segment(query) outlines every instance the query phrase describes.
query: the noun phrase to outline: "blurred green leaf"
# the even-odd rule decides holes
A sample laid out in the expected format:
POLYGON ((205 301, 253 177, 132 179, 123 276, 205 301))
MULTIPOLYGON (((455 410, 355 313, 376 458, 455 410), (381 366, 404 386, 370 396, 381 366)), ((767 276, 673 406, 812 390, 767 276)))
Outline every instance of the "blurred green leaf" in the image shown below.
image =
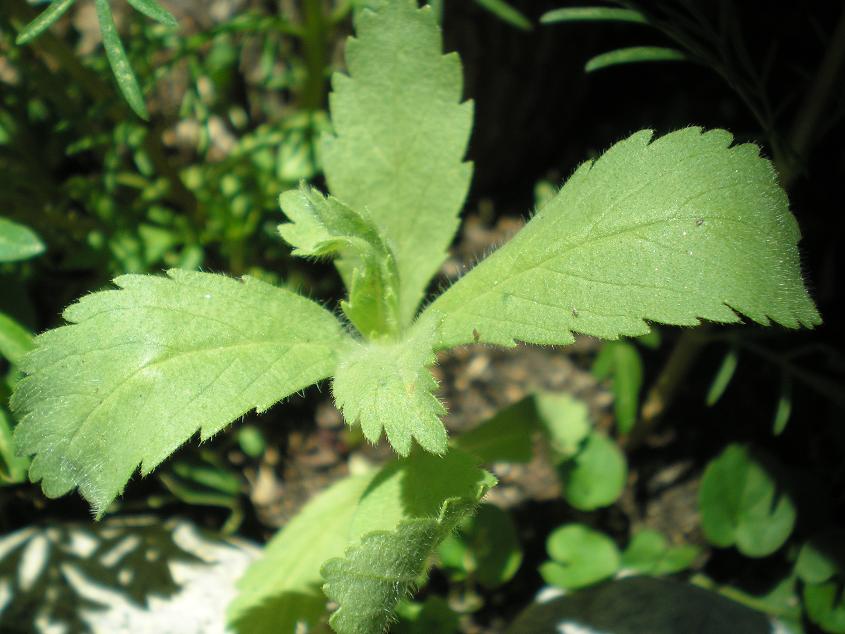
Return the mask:
POLYGON ((566 22, 589 21, 617 21, 635 23, 647 23, 646 18, 639 12, 635 10, 611 8, 597 6, 593 7, 576 7, 562 8, 546 12, 539 21, 548 24, 566 22))
POLYGON ((548 436, 551 447, 560 459, 568 459, 579 451, 584 440, 591 433, 592 427, 588 406, 583 401, 564 393, 540 392, 533 397, 539 419, 548 436))
POLYGON ((8 361, 14 365, 19 364, 21 359, 25 353, 32 349, 33 345, 32 341, 33 337, 31 333, 10 316, 0 310, 0 357, 5 357, 8 361))
POLYGON ((266 439, 260 429, 254 425, 244 425, 238 431, 237 437, 240 449, 248 456, 254 459, 260 457, 265 452, 267 445, 266 439))
POLYGON ((533 433, 537 428, 537 414, 533 397, 527 397, 495 413, 493 417, 481 423, 478 427, 456 437, 452 442, 453 446, 478 457, 483 464, 498 462, 527 463, 533 457, 532 438, 533 433))
POLYGON ((655 349, 659 347, 662 339, 661 336, 660 331, 656 326, 652 325, 651 330, 647 333, 636 338, 637 342, 646 347, 651 349, 655 349))
POLYGON ((647 575, 657 576, 671 574, 687 569, 693 562, 701 550, 693 545, 671 546, 662 533, 652 530, 643 530, 634 535, 628 546, 622 554, 622 567, 647 575))
POLYGON ((588 511, 611 505, 618 499, 624 489, 627 475, 626 458, 614 441, 600 432, 593 432, 587 438, 583 447, 572 459, 561 466, 564 495, 567 502, 577 510, 588 511))
POLYGON ((522 30, 532 30, 532 25, 529 19, 523 14, 508 3, 503 0, 474 0, 477 4, 498 17, 502 20, 522 30))
POLYGON ((148 120, 149 116, 137 79, 131 67, 117 30, 108 0, 95 0, 95 4, 104 47, 116 81, 121 92, 132 109, 141 119, 148 120))
POLYGON ((740 552, 749 557, 763 557, 772 553, 782 546, 791 533, 795 522, 796 512, 791 495, 779 486, 777 478, 780 469, 771 457, 759 450, 754 450, 744 445, 732 444, 708 464, 702 479, 699 494, 702 530, 709 541, 719 547, 736 546, 740 552))
POLYGON ((48 8, 41 13, 20 32, 16 39, 16 45, 24 45, 36 38, 45 30, 57 21, 74 4, 75 0, 53 0, 48 8))
POLYGON ((175 28, 179 26, 178 22, 174 16, 168 10, 163 7, 155 0, 126 0, 130 5, 138 11, 146 16, 163 24, 166 26, 175 28))
POLYGON ((581 524, 569 524, 558 528, 547 538, 547 551, 553 560, 540 565, 540 574, 548 584, 567 589, 574 589, 584 587, 610 577, 619 569, 621 562, 619 551, 613 541, 604 534, 581 524))
POLYGON ((43 252, 45 247, 39 238, 32 230, 25 226, 7 219, 0 217, 0 262, 11 262, 29 259, 43 252))
POLYGON ((832 581, 822 584, 805 584, 803 592, 804 604, 809 619, 825 631, 832 634, 845 634, 845 594, 842 587, 837 583, 832 581))
POLYGON ((829 529, 815 535, 805 543, 800 550, 795 566, 795 571, 799 578, 806 583, 813 584, 823 583, 829 580, 833 575, 845 570, 845 531, 838 529, 829 529))
POLYGON ((731 348, 725 355, 719 368, 710 385, 706 398, 706 404, 711 407, 717 403, 730 383, 738 364, 739 355, 735 348, 731 348))
POLYGON ((459 614, 451 608, 446 600, 436 595, 430 595, 422 603, 408 601, 401 603, 397 611, 400 620, 390 628, 390 634, 455 634, 459 631, 459 614))
POLYGON ((643 380, 643 369, 641 356, 637 348, 631 343, 624 341, 611 341, 604 344, 594 362, 592 369, 593 374, 599 379, 612 378, 612 390, 614 397, 614 410, 619 433, 624 434, 629 432, 636 422, 639 409, 639 396, 643 380))
POLYGON ((29 458, 18 456, 15 450, 12 431, 12 422, 10 417, 3 406, 0 406, 0 484, 16 484, 27 480, 27 473, 30 462, 29 458))
POLYGON ((772 426, 773 434, 777 436, 783 432, 791 417, 792 405, 792 380, 788 374, 783 373, 781 379, 780 392, 772 426))
POLYGON ((648 46, 638 46, 613 50, 593 57, 585 65, 585 72, 591 72, 613 66, 623 64, 662 61, 682 61, 687 60, 686 55, 679 50, 671 48, 648 46))
POLYGON ((456 531, 445 539, 438 549, 441 564, 445 567, 456 569, 461 573, 459 578, 471 577, 487 588, 496 588, 510 580, 520 567, 522 560, 522 553, 516 528, 510 514, 490 504, 481 504, 474 516, 461 523, 456 531))

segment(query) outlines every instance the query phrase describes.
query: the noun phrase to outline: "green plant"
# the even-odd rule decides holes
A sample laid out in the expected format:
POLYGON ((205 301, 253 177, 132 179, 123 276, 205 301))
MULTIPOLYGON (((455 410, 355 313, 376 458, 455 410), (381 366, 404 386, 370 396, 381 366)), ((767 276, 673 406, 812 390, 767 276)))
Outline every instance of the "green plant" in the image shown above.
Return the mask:
MULTIPOLYGON (((463 159, 472 123, 472 103, 462 102, 461 66, 456 55, 442 55, 439 31, 431 11, 410 0, 392 0, 376 12, 361 11, 346 53, 349 75, 335 75, 331 103, 333 130, 322 143, 322 161, 332 197, 305 185, 280 197, 289 222, 280 226, 281 235, 303 258, 333 258, 347 290, 340 318, 312 300, 256 279, 171 269, 166 277, 127 275, 115 278, 116 289, 91 294, 64 311, 69 324, 40 335, 20 366, 27 376, 18 383, 11 404, 20 421, 13 437, 20 453, 33 456, 30 477, 51 497, 78 489, 101 518, 138 468, 146 475, 198 431, 205 440, 250 410, 264 411, 281 399, 330 376, 334 398, 350 425, 359 424, 371 443, 384 434, 401 458, 380 470, 345 479, 317 498, 270 544, 265 558, 248 574, 230 616, 236 627, 273 631, 320 618, 325 601, 317 586, 339 605, 330 622, 338 632, 383 631, 401 599, 423 580, 433 550, 471 514, 494 480, 470 454, 450 448, 430 368, 437 352, 470 343, 567 345, 577 332, 610 339, 647 335, 653 322, 694 327, 699 321, 777 323, 790 328, 815 326, 821 320, 800 279, 797 248, 799 231, 773 169, 754 144, 735 145, 728 131, 687 128, 656 138, 651 131, 638 132, 576 170, 557 195, 544 204, 520 233, 420 310, 456 230, 472 169, 463 159)), ((591 471, 613 453, 597 435, 585 434, 569 442, 592 438, 575 455, 575 470, 591 471)), ((586 490, 576 499, 585 509, 598 507, 616 494, 586 490)))

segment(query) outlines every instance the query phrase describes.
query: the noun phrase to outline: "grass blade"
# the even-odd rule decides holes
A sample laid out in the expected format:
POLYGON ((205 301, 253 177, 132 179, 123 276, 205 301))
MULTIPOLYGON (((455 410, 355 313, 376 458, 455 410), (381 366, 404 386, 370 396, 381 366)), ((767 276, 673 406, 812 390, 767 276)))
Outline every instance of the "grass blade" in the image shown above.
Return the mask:
POLYGON ((684 53, 676 49, 661 47, 641 46, 617 49, 595 56, 585 64, 585 72, 591 72, 612 66, 623 64, 659 61, 683 61, 688 59, 684 53))
POLYGON ((719 369, 712 382, 707 394, 706 401, 707 406, 711 407, 717 403, 730 383, 736 369, 738 362, 738 354, 735 349, 731 349, 726 354, 719 369))
POLYGON ((64 15, 70 7, 74 4, 75 0, 54 0, 47 9, 40 14, 25 27, 18 36, 16 40, 16 45, 22 45, 26 44, 34 39, 53 24, 64 15))
POLYGON ((96 0, 95 4, 106 54, 119 88, 127 102, 135 113, 144 120, 149 120, 149 115, 137 79, 130 65, 116 27, 108 0, 96 0))
POLYGON ((634 10, 603 7, 569 7, 549 11, 540 18, 541 23, 548 24, 565 22, 600 21, 611 21, 646 24, 647 20, 643 14, 634 10))
POLYGON ((155 0, 127 0, 129 4, 139 12, 152 19, 157 21, 166 26, 175 28, 179 26, 177 20, 169 11, 164 8, 155 0))
POLYGON ((528 31, 532 29, 532 25, 529 19, 519 11, 503 0, 475 0, 477 4, 495 15, 502 20, 522 30, 528 31))

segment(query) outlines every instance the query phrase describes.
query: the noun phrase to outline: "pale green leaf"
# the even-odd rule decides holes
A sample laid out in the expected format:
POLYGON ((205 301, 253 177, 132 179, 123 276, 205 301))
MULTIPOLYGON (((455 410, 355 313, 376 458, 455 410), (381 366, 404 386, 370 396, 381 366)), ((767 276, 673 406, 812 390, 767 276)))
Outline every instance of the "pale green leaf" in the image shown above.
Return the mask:
MULTIPOLYGON (((434 515, 427 514, 414 517, 412 510, 410 519, 402 519, 394 530, 379 530, 365 534, 359 543, 350 547, 343 558, 331 559, 323 565, 322 574, 326 582, 323 588, 327 596, 338 604, 340 608, 331 616, 330 623, 339 634, 371 634, 385 631, 400 600, 413 592, 417 580, 425 573, 431 556, 437 547, 462 519, 473 512, 480 499, 495 482, 492 476, 476 468, 476 484, 462 496, 441 500, 439 511, 434 515)), ((425 491, 425 482, 418 482, 415 486, 417 493, 408 493, 410 499, 420 496, 426 502, 417 510, 425 512, 431 508, 430 501, 436 497, 425 491)), ((430 462, 440 460, 442 465, 441 481, 449 472, 449 455, 444 460, 422 454, 414 457, 430 462)), ((391 507, 396 507, 400 500, 405 504, 405 498, 395 498, 391 507)), ((377 495, 370 505, 385 498, 377 495)), ((406 485, 399 489, 403 494, 408 490, 406 485)), ((361 505, 367 502, 366 492, 361 505)))
POLYGON ((475 0, 477 4, 504 21, 522 30, 531 30, 532 25, 529 19, 523 14, 506 1, 502 0, 475 0))
POLYGON ((802 546, 795 564, 795 572, 802 581, 809 584, 824 583, 832 577, 845 569, 845 531, 837 528, 828 528, 816 534, 802 546))
POLYGON ((16 45, 24 45, 36 38, 44 31, 61 18, 75 2, 75 0, 53 0, 48 8, 40 14, 21 31, 16 40, 16 45))
POLYGON ((628 546, 622 554, 621 563, 623 568, 642 574, 655 576, 671 574, 682 571, 691 565, 700 552, 698 548, 693 545, 671 546, 662 533, 652 530, 643 530, 634 535, 628 546))
POLYGON ((404 339, 397 341, 386 340, 357 343, 346 350, 339 359, 332 386, 335 402, 349 425, 360 423, 364 436, 371 442, 376 443, 384 430, 390 443, 399 454, 405 456, 410 453, 413 438, 426 450, 438 454, 445 453, 447 446, 447 433, 440 419, 445 413, 446 409, 433 393, 438 384, 427 368, 436 361, 432 346, 435 335, 434 323, 428 320, 417 323, 404 339))
POLYGON ((96 9, 105 51, 116 81, 121 92, 132 109, 141 119, 148 120, 149 116, 142 93, 135 75, 131 67, 117 30, 108 0, 95 0, 96 9))
POLYGON ((10 362, 15 365, 19 364, 24 354, 32 349, 32 334, 9 315, 0 311, 0 357, 4 357, 10 362))
POLYGON ((44 251, 44 245, 36 234, 26 226, 0 217, 0 262, 8 262, 24 260, 34 257, 44 251))
POLYGON ((294 247, 293 254, 304 257, 341 256, 337 264, 349 291, 349 300, 341 304, 344 313, 365 337, 371 338, 380 334, 394 334, 399 331, 398 278, 394 256, 371 221, 363 214, 351 209, 333 197, 325 197, 315 189, 303 185, 297 190, 291 190, 281 195, 279 203, 291 222, 279 226, 280 235, 294 247))
POLYGON ((587 586, 612 576, 619 569, 621 562, 620 554, 614 542, 606 535, 581 524, 569 524, 557 528, 547 539, 547 550, 552 560, 540 565, 540 574, 547 583, 566 589, 575 589, 587 586))
POLYGON ((542 23, 552 23, 586 21, 615 21, 635 23, 647 23, 645 17, 639 12, 635 10, 595 6, 593 7, 569 7, 548 11, 540 19, 542 23))
POLYGON ((342 555, 349 541, 349 526, 359 499, 373 478, 373 473, 346 478, 335 484, 310 501, 267 545, 261 558, 252 564, 238 584, 239 594, 229 606, 227 618, 229 625, 234 632, 245 634, 275 634, 279 632, 294 632, 299 621, 313 626, 326 609, 326 598, 321 589, 322 580, 320 569, 325 560, 342 555))
POLYGON ((773 458, 758 450, 753 450, 746 445, 731 444, 716 458, 709 463, 702 478, 699 493, 702 531, 709 541, 717 546, 724 547, 735 545, 740 552, 749 557, 765 557, 780 548, 792 532, 796 517, 796 508, 790 492, 779 485, 779 467, 773 458))
POLYGON ((43 480, 44 493, 54 498, 78 487, 100 516, 140 465, 144 476, 199 430, 204 440, 253 408, 262 412, 284 397, 330 375, 348 338, 333 315, 309 300, 249 277, 240 281, 213 274, 171 270, 166 277, 127 275, 114 280, 119 289, 89 295, 65 311, 64 318, 73 323, 38 336, 35 350, 24 358, 21 368, 30 375, 20 381, 11 401, 20 418, 15 437, 21 453, 36 455, 29 475, 33 481, 43 480))
POLYGON ((538 418, 541 424, 547 433, 552 450, 557 454, 560 459, 568 459, 577 453, 592 430, 592 422, 587 404, 583 401, 565 393, 540 392, 534 396, 538 418))
POLYGON ((801 280, 798 250, 799 230, 770 162, 760 157, 758 148, 748 143, 731 147, 732 136, 724 131, 686 128, 653 140, 651 131, 642 131, 615 145, 595 161, 580 166, 552 202, 547 203, 515 237, 447 290, 427 309, 443 319, 438 349, 477 341, 512 346, 516 340, 540 344, 565 344, 573 342, 573 331, 611 339, 645 334, 649 329, 648 321, 691 326, 703 319, 725 323, 739 322, 738 312, 763 325, 773 321, 792 328, 817 325, 821 320, 801 280))
POLYGON ((638 46, 618 49, 598 55, 587 61, 584 70, 588 73, 605 68, 622 64, 662 61, 684 61, 688 58, 682 51, 672 48, 648 46, 638 46))
POLYGON ((11 418, 8 416, 4 407, 0 405, 0 484, 8 483, 15 484, 25 481, 28 466, 30 462, 28 458, 22 457, 16 455, 11 418))
POLYGON ((706 398, 706 404, 712 407, 719 401, 733 378, 738 362, 739 357, 736 349, 730 348, 726 353, 719 368, 710 385, 706 398))
POLYGON ((410 323, 429 282, 442 263, 458 225, 458 215, 467 192, 471 176, 471 166, 463 161, 472 123, 472 104, 462 100, 461 64, 456 54, 442 55, 441 34, 430 8, 417 9, 415 0, 397 0, 386 4, 377 12, 363 11, 356 20, 357 38, 348 41, 346 56, 349 75, 335 74, 330 104, 335 135, 324 138, 322 157, 326 176, 332 193, 354 209, 366 211, 396 256, 400 279, 400 312, 403 325, 410 323))
POLYGON ((568 503, 579 510, 589 511, 611 505, 618 499, 624 489, 627 475, 627 465, 624 455, 614 441, 599 432, 593 432, 587 438, 583 447, 576 456, 562 467, 563 477, 564 496, 568 503))
POLYGON ((146 16, 163 24, 169 27, 178 27, 178 23, 175 17, 168 10, 163 7, 155 0, 127 0, 130 5, 138 11, 146 16))

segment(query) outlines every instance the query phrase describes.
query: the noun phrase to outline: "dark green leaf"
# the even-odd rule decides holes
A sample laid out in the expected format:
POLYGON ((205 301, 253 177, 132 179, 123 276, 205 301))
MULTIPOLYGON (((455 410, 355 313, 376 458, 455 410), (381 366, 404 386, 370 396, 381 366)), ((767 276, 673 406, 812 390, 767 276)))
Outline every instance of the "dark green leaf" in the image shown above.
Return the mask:
POLYGON ((833 581, 822 584, 805 584, 803 593, 804 603, 809 619, 830 634, 845 634, 845 595, 842 588, 838 583, 833 581))
POLYGON ((815 535, 802 546, 795 567, 795 572, 805 583, 816 584, 823 583, 829 580, 833 575, 845 570, 845 531, 838 529, 829 529, 815 535))
POLYGON ((499 411, 491 418, 453 440, 454 446, 476 456, 485 464, 496 462, 526 463, 530 461, 533 455, 532 439, 533 433, 537 428, 537 411, 532 397, 527 397, 499 411))
POLYGON ((476 3, 501 19, 522 30, 531 30, 532 26, 530 20, 524 15, 508 3, 503 0, 475 0, 476 3))
POLYGON ((141 13, 154 20, 158 21, 166 26, 175 28, 179 26, 177 20, 168 10, 164 8, 155 0, 127 0, 129 4, 141 13))

